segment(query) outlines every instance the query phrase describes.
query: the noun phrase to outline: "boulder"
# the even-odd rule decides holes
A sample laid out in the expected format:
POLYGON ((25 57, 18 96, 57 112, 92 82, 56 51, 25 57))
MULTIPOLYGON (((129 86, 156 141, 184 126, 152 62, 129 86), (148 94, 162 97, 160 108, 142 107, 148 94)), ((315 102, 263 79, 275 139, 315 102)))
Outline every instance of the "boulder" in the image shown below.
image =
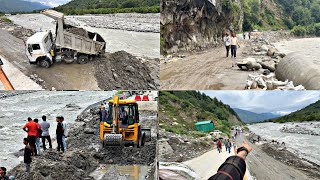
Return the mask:
POLYGON ((271 57, 275 55, 276 51, 276 49, 272 47, 268 49, 267 55, 271 57))
POLYGON ((274 72, 276 68, 276 63, 272 61, 267 61, 269 62, 262 62, 258 63, 263 67, 261 68, 266 69, 270 71, 270 72, 274 72))

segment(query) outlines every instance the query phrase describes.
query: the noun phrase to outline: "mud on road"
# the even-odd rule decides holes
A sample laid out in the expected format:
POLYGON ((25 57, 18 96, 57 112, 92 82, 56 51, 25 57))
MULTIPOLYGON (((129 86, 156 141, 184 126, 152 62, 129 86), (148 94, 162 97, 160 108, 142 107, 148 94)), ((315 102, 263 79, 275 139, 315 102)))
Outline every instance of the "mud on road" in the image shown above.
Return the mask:
MULTIPOLYGON (((13 175, 18 179, 22 180, 27 179, 41 180, 44 179, 60 179, 61 177, 72 180, 84 179, 88 180, 95 179, 89 175, 98 168, 101 164, 116 165, 130 165, 147 166, 148 169, 144 179, 154 179, 155 172, 156 144, 156 136, 153 136, 151 142, 146 142, 145 146, 141 148, 125 147, 121 149, 119 148, 103 148, 98 135, 99 118, 98 115, 98 108, 93 108, 79 115, 77 119, 78 123, 74 124, 74 126, 70 128, 69 136, 67 139, 68 148, 67 152, 63 154, 59 153, 54 150, 48 150, 40 155, 42 156, 33 157, 32 170, 30 175, 26 174, 24 164, 22 163, 9 172, 8 174, 13 175)), ((127 176, 122 174, 116 174, 118 172, 109 170, 105 175, 103 179, 117 178, 126 179, 127 176)), ((151 127, 153 132, 157 130, 156 120, 149 120, 154 122, 151 127)), ((144 118, 144 113, 142 110, 141 114, 144 118)), ((151 112, 154 116, 157 112, 151 112)), ((150 112, 146 112, 146 114, 150 114, 150 112)), ((142 120, 141 124, 144 125, 142 120)))
POLYGON ((97 90, 102 89, 106 90, 117 89, 157 89, 159 85, 158 79, 159 75, 159 59, 141 58, 131 55, 122 51, 120 52, 106 54, 93 60, 86 64, 82 65, 74 63, 72 64, 56 63, 48 69, 41 68, 34 65, 30 65, 25 54, 25 42, 27 38, 34 34, 34 31, 22 27, 5 21, 0 18, 0 54, 3 56, 26 75, 45 89, 50 89, 65 90, 63 89, 74 90, 84 89, 89 90, 97 90))

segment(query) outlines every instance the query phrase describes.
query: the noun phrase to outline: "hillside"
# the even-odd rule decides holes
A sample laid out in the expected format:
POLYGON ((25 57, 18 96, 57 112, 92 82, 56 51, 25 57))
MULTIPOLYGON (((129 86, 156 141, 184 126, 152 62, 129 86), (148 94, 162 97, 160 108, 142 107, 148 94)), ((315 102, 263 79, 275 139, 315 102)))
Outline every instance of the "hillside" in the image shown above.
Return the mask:
POLYGON ((318 102, 313 103, 302 109, 284 116, 270 120, 270 121, 283 123, 286 122, 295 122, 314 121, 320 121, 320 101, 316 101, 318 102))
POLYGON ((234 108, 234 110, 238 115, 240 117, 241 121, 247 124, 259 122, 265 121, 266 120, 276 118, 281 116, 271 113, 256 113, 249 111, 244 110, 236 108, 234 108))
POLYGON ((318 0, 257 0, 242 0, 244 12, 244 16, 243 31, 250 31, 254 29, 267 30, 275 30, 286 29, 291 30, 296 35, 300 36, 311 35, 315 35, 320 36, 320 1, 318 0))
POLYGON ((213 99, 206 95, 199 92, 193 91, 160 91, 159 101, 160 127, 166 131, 173 132, 179 134, 194 135, 196 136, 202 133, 196 132, 195 123, 199 121, 209 120, 213 120, 215 124, 216 129, 220 130, 228 135, 230 130, 229 130, 232 125, 241 125, 240 119, 230 106, 224 104, 220 101, 215 98, 213 99))
POLYGON ((15 12, 31 12, 35 10, 46 9, 51 7, 42 4, 38 2, 31 2, 20 0, 0 0, 0 12, 8 13, 15 12))
POLYGON ((156 13, 160 11, 160 0, 93 0, 87 1, 89 0, 73 0, 63 5, 56 7, 55 9, 62 12, 66 14, 95 14, 116 13, 138 12, 140 13, 156 13))

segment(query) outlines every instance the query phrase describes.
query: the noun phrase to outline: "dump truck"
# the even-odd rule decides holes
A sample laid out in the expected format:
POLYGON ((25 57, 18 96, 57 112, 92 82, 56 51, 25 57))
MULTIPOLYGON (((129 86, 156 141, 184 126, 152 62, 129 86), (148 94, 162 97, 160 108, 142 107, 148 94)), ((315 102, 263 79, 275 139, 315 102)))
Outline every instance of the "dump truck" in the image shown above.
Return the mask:
POLYGON ((147 128, 142 128, 141 124, 139 124, 139 114, 138 105, 135 100, 127 100, 129 99, 120 100, 118 96, 114 96, 113 100, 109 100, 107 122, 100 122, 100 139, 102 142, 103 147, 118 146, 133 146, 137 148, 144 146, 145 142, 151 141, 151 129, 147 128))
POLYGON ((37 32, 26 41, 26 54, 29 60, 30 64, 35 64, 41 67, 48 68, 55 62, 62 62, 71 63, 76 61, 80 64, 84 64, 94 57, 105 53, 106 44, 103 38, 99 34, 86 31, 86 30, 69 25, 64 23, 64 14, 53 10, 45 10, 40 13, 52 18, 56 21, 56 30, 54 38, 52 31, 41 32, 37 32))

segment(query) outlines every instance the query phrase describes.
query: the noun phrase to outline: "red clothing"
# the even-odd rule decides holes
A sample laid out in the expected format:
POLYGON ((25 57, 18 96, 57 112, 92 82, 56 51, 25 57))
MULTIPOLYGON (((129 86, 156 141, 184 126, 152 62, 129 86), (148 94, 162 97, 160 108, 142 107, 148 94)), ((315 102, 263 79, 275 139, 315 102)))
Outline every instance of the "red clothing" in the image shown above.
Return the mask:
POLYGON ((220 149, 222 146, 221 141, 218 141, 217 144, 217 145, 220 149))
POLYGON ((42 134, 41 128, 42 129, 40 124, 37 123, 37 136, 35 137, 40 138, 42 134))
POLYGON ((28 130, 28 136, 37 136, 38 124, 33 121, 30 121, 27 123, 26 124, 23 128, 27 128, 28 130))

